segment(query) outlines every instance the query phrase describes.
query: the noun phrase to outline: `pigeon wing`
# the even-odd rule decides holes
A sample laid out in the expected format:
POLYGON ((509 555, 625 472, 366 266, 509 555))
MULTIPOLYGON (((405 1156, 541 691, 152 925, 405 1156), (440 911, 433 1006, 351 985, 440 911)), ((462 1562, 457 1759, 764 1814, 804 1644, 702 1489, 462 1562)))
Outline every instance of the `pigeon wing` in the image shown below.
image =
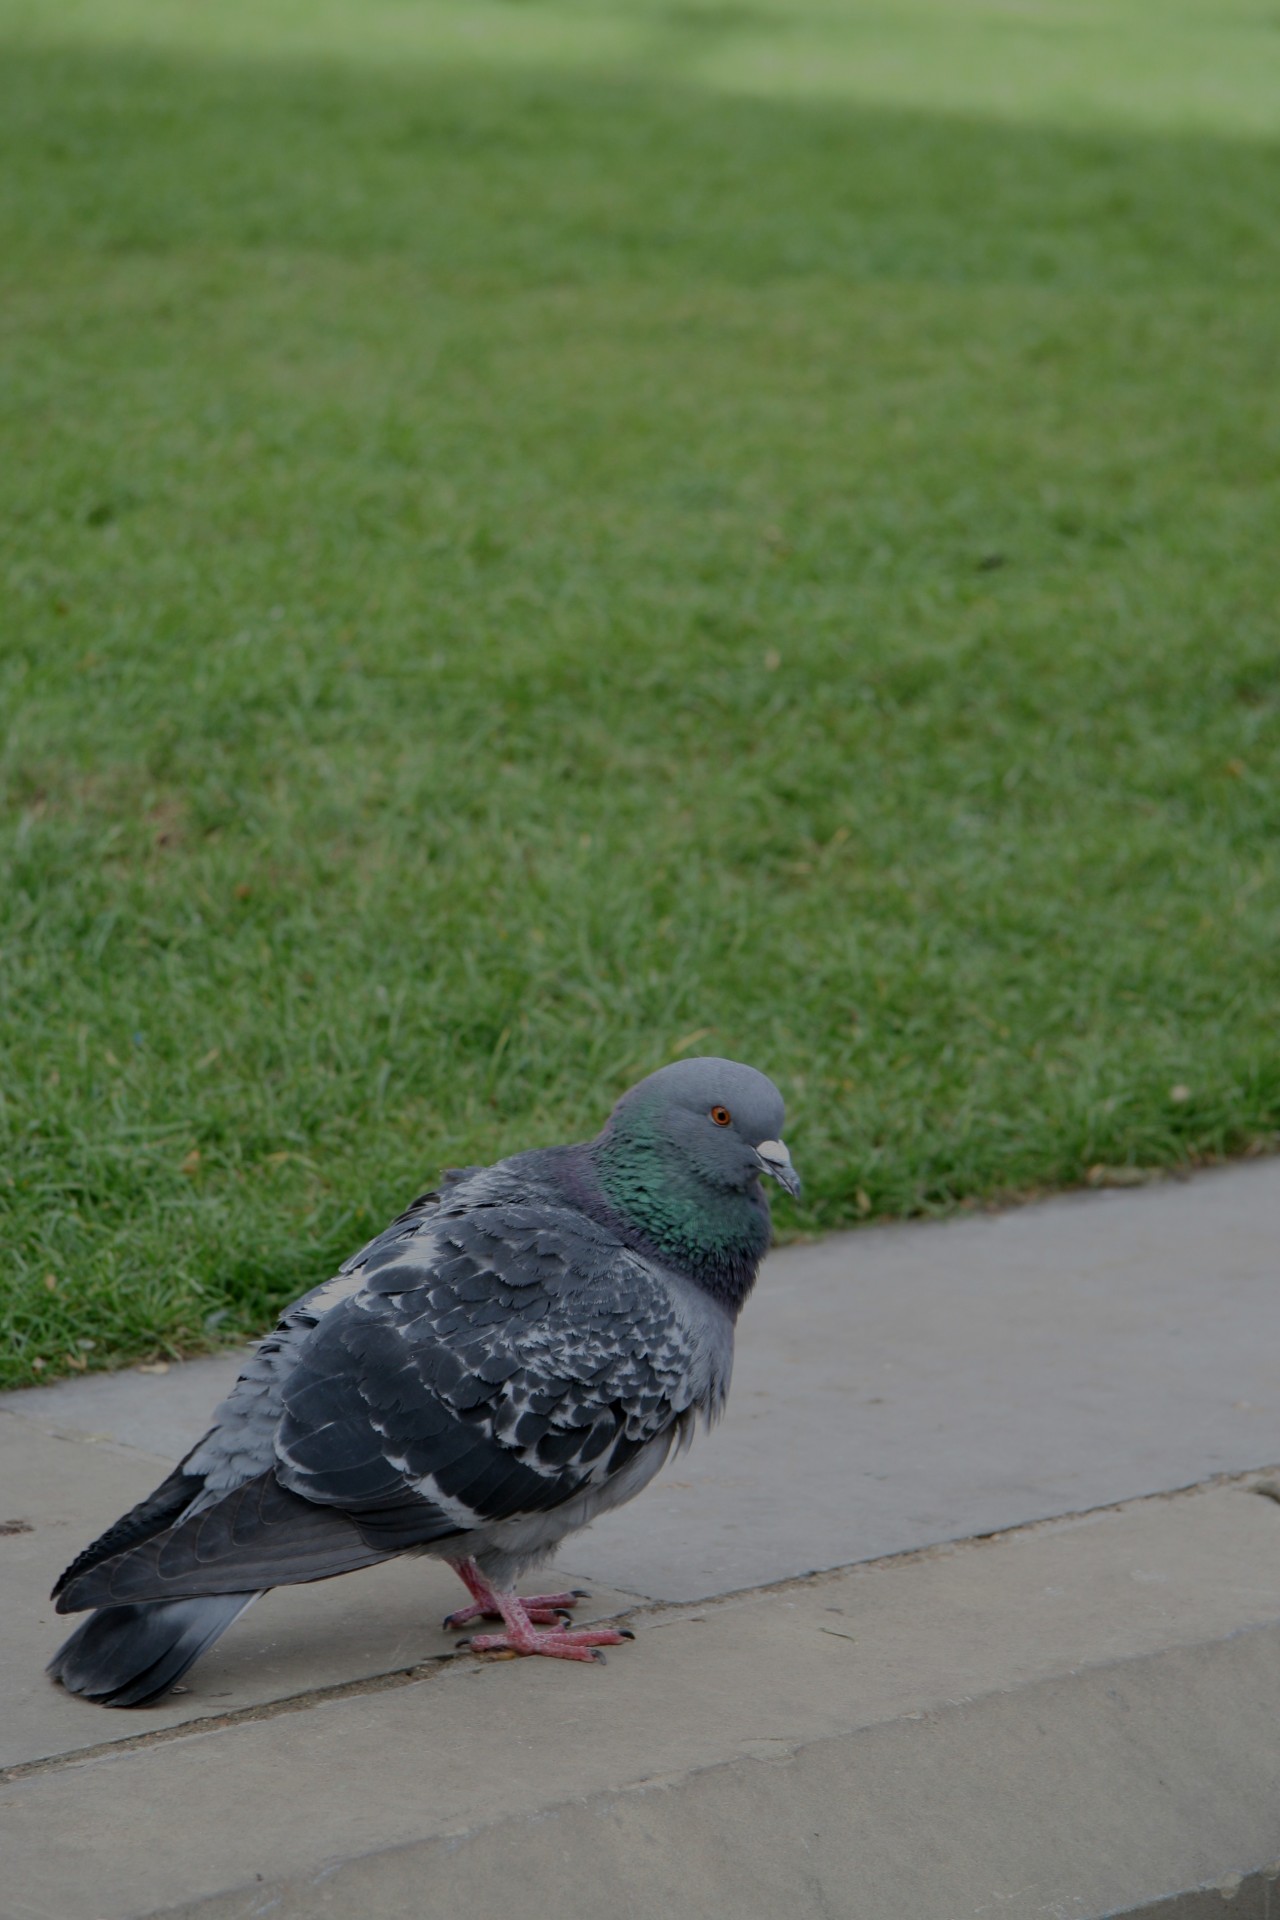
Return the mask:
POLYGON ((558 1220, 539 1205, 460 1208, 381 1235, 346 1271, 352 1289, 328 1299, 320 1288, 291 1312, 299 1338, 263 1358, 269 1378, 244 1378, 220 1413, 216 1459, 210 1457, 211 1436, 183 1466, 222 1461, 231 1483, 222 1493, 210 1486, 176 1523, 68 1579, 58 1610, 240 1591, 325 1578, 417 1546, 467 1537, 504 1520, 546 1512, 618 1474, 646 1444, 685 1427, 695 1407, 711 1408, 722 1387, 709 1386, 705 1334, 658 1271, 568 1213, 558 1220), (260 1461, 268 1427, 273 1457, 260 1461))
POLYGON ((549 1220, 545 1208, 506 1208, 439 1216, 427 1244, 420 1240, 365 1274, 362 1290, 329 1313, 286 1382, 276 1444, 279 1479, 298 1496, 345 1511, 369 1542, 402 1547, 466 1535, 507 1519, 548 1511, 620 1470, 641 1448, 681 1422, 701 1396, 697 1337, 664 1279, 630 1251, 586 1237, 577 1223, 549 1220))
POLYGON ((309 1582, 368 1565, 387 1557, 386 1550, 371 1546, 343 1513, 310 1504, 287 1491, 270 1471, 244 1483, 212 1505, 192 1513, 168 1529, 68 1580, 57 1601, 58 1612, 263 1590, 273 1586, 309 1582))

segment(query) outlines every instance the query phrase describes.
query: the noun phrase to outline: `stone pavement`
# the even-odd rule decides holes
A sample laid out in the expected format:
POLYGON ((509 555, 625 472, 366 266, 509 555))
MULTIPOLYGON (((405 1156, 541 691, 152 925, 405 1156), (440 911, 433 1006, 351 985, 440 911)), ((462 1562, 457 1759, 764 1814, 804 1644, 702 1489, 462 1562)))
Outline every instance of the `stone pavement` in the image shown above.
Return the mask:
POLYGON ((870 1230, 774 1254, 743 1320, 729 1416, 631 1505, 567 1545, 559 1573, 595 1594, 587 1615, 625 1613, 639 1636, 603 1669, 454 1658, 438 1620, 461 1593, 447 1569, 409 1561, 266 1597, 160 1709, 115 1714, 74 1701, 43 1681, 42 1664, 66 1628, 45 1599, 53 1577, 84 1541, 158 1480, 235 1374, 235 1355, 0 1397, 0 1920, 116 1920, 145 1915, 412 1916, 516 1909, 528 1920, 671 1913, 906 1920, 1132 1914, 1247 1920, 1280 1912, 1269 1869, 1280 1857, 1280 1500, 1280 1408, 1279 1163, 1259 1162, 1143 1190, 1067 1197, 1000 1215, 870 1230))

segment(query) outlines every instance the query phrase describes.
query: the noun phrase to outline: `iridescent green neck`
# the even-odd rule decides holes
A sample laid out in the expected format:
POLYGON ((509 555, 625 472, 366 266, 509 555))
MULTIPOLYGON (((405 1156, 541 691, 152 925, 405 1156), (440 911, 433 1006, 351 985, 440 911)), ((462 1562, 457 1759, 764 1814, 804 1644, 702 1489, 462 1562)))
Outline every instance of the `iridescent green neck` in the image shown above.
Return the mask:
POLYGON ((612 1124, 589 1149, 600 1190, 611 1208, 663 1259, 700 1282, 706 1289, 736 1310, 748 1294, 770 1239, 769 1209, 758 1187, 751 1191, 727 1189, 699 1178, 684 1156, 655 1127, 653 1114, 640 1104, 615 1116, 612 1124))

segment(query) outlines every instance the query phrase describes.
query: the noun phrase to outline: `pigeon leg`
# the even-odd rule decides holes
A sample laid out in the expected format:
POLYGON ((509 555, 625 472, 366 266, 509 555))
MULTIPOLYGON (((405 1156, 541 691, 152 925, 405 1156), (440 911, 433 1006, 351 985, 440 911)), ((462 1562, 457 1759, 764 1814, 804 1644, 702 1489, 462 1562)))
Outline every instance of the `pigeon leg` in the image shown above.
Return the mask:
MULTIPOLYGON (((478 1619, 504 1619, 498 1595, 485 1579, 474 1559, 451 1563, 473 1597, 473 1604, 449 1613, 443 1623, 445 1630, 456 1630, 478 1619)), ((579 1600, 590 1597, 585 1590, 578 1589, 565 1592, 523 1597, 522 1604, 530 1620, 540 1625, 556 1626, 562 1613, 575 1607, 579 1600)))
POLYGON ((580 1661, 603 1659, 599 1649, 635 1638, 628 1629, 598 1628, 569 1629, 562 1626, 547 1629, 536 1626, 519 1595, 494 1591, 494 1596, 506 1628, 504 1633, 476 1635, 461 1644, 476 1653, 515 1655, 538 1655, 580 1661))

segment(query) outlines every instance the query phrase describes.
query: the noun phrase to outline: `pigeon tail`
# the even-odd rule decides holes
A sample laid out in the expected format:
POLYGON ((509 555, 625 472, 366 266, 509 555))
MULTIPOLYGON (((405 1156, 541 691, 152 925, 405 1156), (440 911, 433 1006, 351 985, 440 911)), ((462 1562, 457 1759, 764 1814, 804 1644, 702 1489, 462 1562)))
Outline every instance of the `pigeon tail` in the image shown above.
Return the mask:
POLYGON ((260 1594, 253 1592, 214 1595, 150 1604, 109 1606, 93 1612, 56 1652, 46 1671, 69 1691, 106 1706, 124 1708, 155 1704, 260 1594))

